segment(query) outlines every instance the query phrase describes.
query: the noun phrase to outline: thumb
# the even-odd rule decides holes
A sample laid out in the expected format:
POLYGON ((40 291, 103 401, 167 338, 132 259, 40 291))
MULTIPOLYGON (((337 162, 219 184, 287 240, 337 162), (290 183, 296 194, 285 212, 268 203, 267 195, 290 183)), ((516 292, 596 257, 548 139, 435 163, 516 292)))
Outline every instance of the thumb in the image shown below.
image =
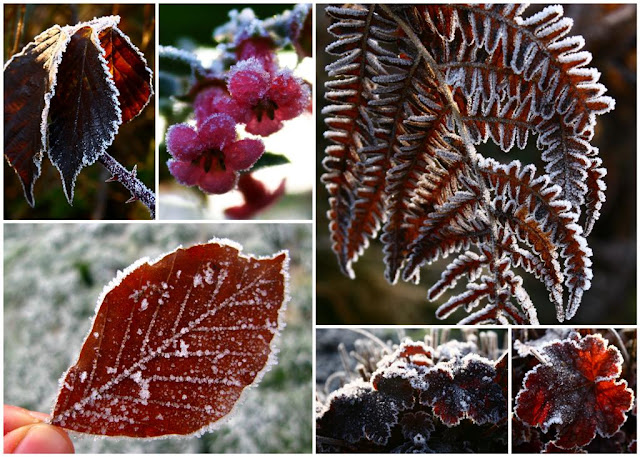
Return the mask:
POLYGON ((4 435, 4 453, 74 453, 74 447, 68 435, 61 428, 50 425, 41 423, 37 423, 20 427, 4 435))

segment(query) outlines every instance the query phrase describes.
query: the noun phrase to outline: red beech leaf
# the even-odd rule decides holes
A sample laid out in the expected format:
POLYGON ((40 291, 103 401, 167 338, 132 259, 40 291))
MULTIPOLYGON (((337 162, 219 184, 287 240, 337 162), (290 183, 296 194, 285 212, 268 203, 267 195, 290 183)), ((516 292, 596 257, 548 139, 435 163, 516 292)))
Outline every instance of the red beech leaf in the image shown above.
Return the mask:
POLYGON ((153 92, 152 85, 152 71, 147 67, 147 63, 143 55, 131 42, 127 36, 115 26, 103 30, 99 35, 100 41, 108 67, 119 93, 118 99, 122 113, 122 123, 127 122, 137 116, 148 103, 153 92))
POLYGON ((274 339, 283 325, 282 317, 287 299, 288 256, 285 251, 263 259, 242 255, 240 246, 227 240, 213 240, 207 244, 178 249, 154 261, 141 259, 122 272, 106 287, 99 299, 95 319, 77 360, 61 379, 61 387, 50 423, 79 432, 109 436, 148 437, 202 433, 215 427, 231 412, 245 390, 259 381, 264 373, 275 362, 274 339))
POLYGON ((40 174, 41 163, 46 146, 46 130, 52 87, 55 81, 56 74, 61 55, 69 40, 69 35, 60 26, 54 26, 39 35, 18 54, 14 55, 4 68, 4 139, 5 157, 20 179, 26 199, 32 207, 35 202, 33 192, 34 183, 40 174))
POLYGON ((117 99, 117 91, 109 73, 94 29, 88 25, 80 28, 73 34, 61 60, 58 71, 59 75, 54 96, 51 100, 49 134, 50 147, 49 156, 52 162, 60 172, 68 202, 72 201, 76 177, 83 167, 93 164, 112 142, 121 122, 121 115, 117 99))
POLYGON ((631 409, 633 402, 633 392, 628 388, 626 380, 617 380, 621 373, 622 357, 615 346, 609 346, 607 341, 599 335, 589 335, 582 337, 574 333, 570 338, 560 341, 551 342, 538 350, 548 362, 539 364, 527 373, 523 381, 523 387, 516 398, 515 414, 527 425, 540 427, 546 433, 551 425, 555 425, 557 430, 555 446, 565 449, 584 446, 591 442, 597 434, 604 437, 612 437, 626 420, 626 412, 631 409))

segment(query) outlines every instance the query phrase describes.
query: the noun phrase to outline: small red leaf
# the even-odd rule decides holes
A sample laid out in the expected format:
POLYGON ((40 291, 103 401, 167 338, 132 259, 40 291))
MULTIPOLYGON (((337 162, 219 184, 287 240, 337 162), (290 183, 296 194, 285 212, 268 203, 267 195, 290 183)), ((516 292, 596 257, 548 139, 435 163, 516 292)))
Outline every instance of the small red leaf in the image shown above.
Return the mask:
POLYGON ((69 39, 68 34, 58 26, 54 26, 41 34, 8 62, 4 69, 4 139, 5 157, 17 173, 24 190, 25 197, 30 205, 34 206, 33 186, 40 174, 40 169, 44 151, 46 147, 46 129, 50 98, 49 92, 55 79, 59 58, 69 39))
POLYGON ((258 382, 274 360, 273 340, 282 325, 281 319, 287 297, 287 273, 288 257, 285 251, 264 259, 241 255, 239 245, 214 240, 207 244, 178 249, 152 262, 142 259, 120 273, 105 289, 99 302, 92 328, 84 343, 77 362, 64 375, 51 423, 73 431, 110 436, 149 437, 190 434, 205 431, 230 413, 246 388, 258 382))
POLYGON ((63 181, 65 193, 69 202, 73 201, 73 193, 76 177, 83 167, 93 164, 112 142, 121 122, 121 118, 117 100, 117 92, 106 67, 102 52, 92 27, 85 26, 78 29, 72 36, 59 65, 59 75, 55 90, 55 94, 51 101, 49 133, 50 148, 49 157, 60 173, 63 181))
POLYGON ((118 99, 122 113, 122 123, 127 122, 137 116, 147 104, 153 92, 152 85, 152 72, 147 66, 145 58, 126 36, 117 27, 113 26, 105 29, 99 35, 100 41, 108 67, 119 93, 118 99))
POLYGON ((543 347, 539 350, 548 363, 538 365, 528 372, 523 381, 523 388, 516 398, 515 414, 527 425, 540 427, 546 433, 550 426, 555 424, 557 428, 555 445, 565 449, 584 446, 591 442, 597 433, 605 437, 612 437, 626 420, 626 413, 633 405, 633 392, 628 388, 625 380, 617 380, 621 372, 622 358, 618 350, 599 335, 588 335, 583 338, 574 333, 573 337, 560 341, 555 341, 543 347))

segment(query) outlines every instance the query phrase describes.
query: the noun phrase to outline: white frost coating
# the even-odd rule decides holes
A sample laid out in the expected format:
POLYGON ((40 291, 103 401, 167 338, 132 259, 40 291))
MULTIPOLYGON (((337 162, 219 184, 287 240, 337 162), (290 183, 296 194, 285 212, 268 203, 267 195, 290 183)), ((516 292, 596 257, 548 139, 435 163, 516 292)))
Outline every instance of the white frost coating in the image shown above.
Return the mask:
POLYGON ((202 64, 195 54, 170 46, 158 46, 158 56, 161 58, 168 58, 187 62, 194 69, 203 69, 202 64))
POLYGON ((148 304, 149 304, 147 299, 145 298, 144 298, 141 303, 140 307, 140 311, 144 311, 148 308, 148 304))
MULTIPOLYGON (((278 313, 278 322, 272 324, 271 328, 275 333, 269 345, 270 350, 267 362, 262 369, 256 374, 253 382, 245 387, 229 413, 216 421, 205 426, 190 435, 164 435, 145 439, 159 439, 170 436, 174 436, 182 438, 190 436, 200 436, 221 426, 232 418, 246 398, 247 392, 253 387, 258 385, 265 373, 269 371, 277 362, 277 346, 279 342, 280 332, 287 325, 284 321, 287 305, 290 299, 289 282, 290 278, 288 272, 290 258, 287 249, 271 255, 264 256, 242 255, 243 245, 229 239, 213 237, 207 244, 217 244, 221 246, 227 246, 237 250, 237 256, 244 259, 265 260, 274 259, 282 254, 286 255, 280 272, 284 282, 283 300, 278 313)), ((101 387, 92 389, 90 394, 61 413, 55 419, 62 422, 68 417, 74 417, 74 410, 78 411, 93 399, 106 397, 109 390, 123 380, 129 378, 140 385, 139 399, 134 400, 143 405, 147 405, 150 395, 149 387, 153 377, 143 379, 141 369, 145 369, 145 364, 157 356, 167 356, 162 350, 152 351, 148 355, 132 365, 101 387)), ((150 261, 148 257, 141 258, 117 274, 103 289, 97 302, 94 316, 91 323, 92 329, 99 310, 107 294, 121 283, 123 279, 144 264, 153 265, 165 257, 183 249, 181 245, 172 251, 161 255, 150 261)), ((64 387, 73 391, 73 386, 64 384, 69 370, 78 364, 79 356, 72 365, 62 376, 59 382, 60 390, 58 396, 64 387)), ((118 370, 107 366, 107 372, 113 374, 118 370)), ((228 349, 219 354, 224 356, 230 353, 228 349)), ((236 385, 234 380, 228 379, 229 385, 236 385)), ((51 416, 46 422, 50 423, 53 419, 53 410, 51 416)), ((87 337, 92 334, 90 329, 87 337)), ((86 433, 73 431, 79 434, 86 433)), ((181 330, 180 334, 186 333, 181 330)), ((181 352, 183 348, 181 343, 181 352)))

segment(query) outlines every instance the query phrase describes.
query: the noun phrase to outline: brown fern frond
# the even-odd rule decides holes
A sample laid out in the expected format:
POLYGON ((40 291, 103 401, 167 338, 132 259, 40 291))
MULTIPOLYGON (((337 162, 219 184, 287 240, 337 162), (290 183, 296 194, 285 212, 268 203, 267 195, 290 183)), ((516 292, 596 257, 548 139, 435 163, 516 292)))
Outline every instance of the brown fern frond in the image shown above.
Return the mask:
POLYGON ((401 144, 395 149, 392 159, 392 167, 388 170, 387 183, 385 192, 388 197, 387 211, 388 219, 381 236, 384 247, 385 264, 387 265, 385 276, 390 283, 395 283, 411 236, 407 233, 404 225, 406 213, 414 196, 420 180, 432 166, 436 148, 443 147, 444 138, 449 134, 446 124, 447 113, 439 93, 431 91, 431 86, 425 86, 422 81, 429 76, 424 74, 425 70, 419 67, 423 62, 417 57, 412 72, 415 76, 409 82, 408 96, 404 101, 406 113, 400 126, 398 139, 401 144))
POLYGON ((524 17, 526 7, 517 5, 350 5, 326 8, 334 22, 329 29, 337 40, 326 49, 338 59, 326 67, 331 79, 327 84, 327 137, 334 143, 326 149, 324 181, 331 197, 329 215, 333 246, 343 271, 353 277, 352 265, 383 226, 381 235, 387 280, 419 281, 420 267, 455 252, 460 252, 428 294, 434 300, 464 277, 470 278, 466 290, 438 308, 437 316, 443 318, 464 307, 470 314, 462 323, 494 322, 537 323, 537 313, 514 268, 521 268, 540 280, 547 288, 559 321, 573 317, 592 278, 590 251, 585 238, 598 218, 604 201, 604 169, 596 147, 591 144, 597 117, 613 109, 614 103, 599 80, 599 71, 588 67, 592 55, 584 49, 583 37, 571 36, 572 20, 563 16, 562 6, 547 7, 532 16, 524 17), (483 157, 475 148, 490 139, 504 151, 525 147, 533 135, 546 171, 536 177, 535 167, 514 161, 506 165, 483 157), (563 288, 569 293, 565 304, 563 288))
POLYGON ((458 279, 466 275, 470 281, 474 281, 481 273, 483 268, 488 264, 489 258, 484 255, 479 255, 471 251, 467 251, 450 263, 442 274, 441 279, 430 288, 428 292, 428 298, 435 301, 446 289, 455 287, 458 279))
POLYGON ((354 216, 355 194, 360 183, 357 174, 357 165, 360 161, 359 149, 367 144, 367 137, 372 137, 372 122, 367 112, 367 103, 372 98, 371 89, 372 65, 376 67, 377 55, 370 45, 371 29, 376 20, 375 6, 359 6, 349 8, 327 7, 325 11, 335 22, 327 29, 335 38, 334 42, 328 46, 327 52, 337 57, 336 61, 327 66, 327 71, 333 79, 327 83, 327 91, 324 96, 332 103, 323 110, 328 128, 324 136, 334 144, 328 147, 323 164, 327 172, 323 175, 322 179, 330 195, 330 208, 329 213, 332 248, 337 255, 343 272, 353 277, 353 273, 350 266, 352 256, 345 250, 348 241, 347 228, 354 216))
POLYGON ((607 173, 606 169, 602 167, 602 159, 594 156, 591 160, 591 165, 587 171, 587 179, 586 183, 587 191, 585 198, 586 210, 585 212, 586 216, 584 226, 584 237, 588 236, 591 232, 595 223, 600 218, 600 211, 605 200, 605 195, 606 185, 603 180, 607 173))

